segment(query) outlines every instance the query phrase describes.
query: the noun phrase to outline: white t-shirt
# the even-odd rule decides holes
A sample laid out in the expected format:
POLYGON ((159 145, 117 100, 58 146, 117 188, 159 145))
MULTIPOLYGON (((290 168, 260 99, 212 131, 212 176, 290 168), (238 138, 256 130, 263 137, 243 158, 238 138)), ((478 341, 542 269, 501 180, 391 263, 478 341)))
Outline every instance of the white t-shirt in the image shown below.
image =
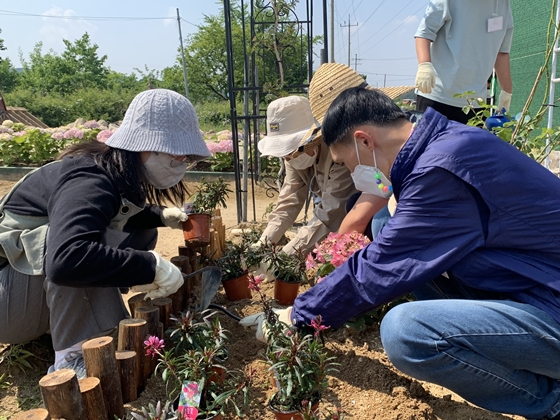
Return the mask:
POLYGON ((465 98, 453 98, 455 94, 471 91, 475 92, 474 97, 486 98, 487 81, 492 72, 498 52, 509 53, 511 46, 513 31, 513 19, 509 0, 431 0, 415 36, 431 40, 431 60, 436 72, 436 83, 430 94, 416 92, 422 96, 452 106, 462 107, 468 104, 465 98), (489 19, 495 19, 490 23, 493 30, 489 32, 489 19))

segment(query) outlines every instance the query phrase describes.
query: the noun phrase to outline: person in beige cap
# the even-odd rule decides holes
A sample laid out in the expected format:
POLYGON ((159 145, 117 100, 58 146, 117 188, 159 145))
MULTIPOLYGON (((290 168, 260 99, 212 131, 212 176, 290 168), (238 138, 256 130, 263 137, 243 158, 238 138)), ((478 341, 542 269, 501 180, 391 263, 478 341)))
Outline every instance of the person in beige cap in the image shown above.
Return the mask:
POLYGON ((312 193, 321 199, 313 211, 314 216, 307 225, 300 228, 295 237, 282 250, 291 255, 297 250, 308 252, 321 240, 331 232, 337 231, 346 214, 345 203, 356 191, 349 171, 343 166, 334 163, 326 147, 322 147, 322 140, 316 129, 314 137, 307 134, 313 132, 312 128, 315 124, 308 99, 300 96, 289 96, 270 102, 267 111, 267 136, 258 143, 259 150, 263 156, 272 156, 283 158, 286 164, 286 173, 283 185, 280 191, 276 207, 269 217, 268 223, 259 242, 269 241, 276 244, 285 232, 292 226, 303 207, 308 194, 312 193))

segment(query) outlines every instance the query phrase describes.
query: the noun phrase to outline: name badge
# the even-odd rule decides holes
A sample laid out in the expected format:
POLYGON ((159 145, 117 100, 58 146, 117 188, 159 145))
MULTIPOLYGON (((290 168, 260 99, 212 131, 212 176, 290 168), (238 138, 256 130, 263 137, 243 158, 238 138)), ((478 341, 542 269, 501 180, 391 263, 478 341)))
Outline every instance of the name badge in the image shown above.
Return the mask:
POLYGON ((487 22, 487 29, 488 33, 499 31, 503 29, 503 16, 496 16, 498 17, 489 18, 487 22))

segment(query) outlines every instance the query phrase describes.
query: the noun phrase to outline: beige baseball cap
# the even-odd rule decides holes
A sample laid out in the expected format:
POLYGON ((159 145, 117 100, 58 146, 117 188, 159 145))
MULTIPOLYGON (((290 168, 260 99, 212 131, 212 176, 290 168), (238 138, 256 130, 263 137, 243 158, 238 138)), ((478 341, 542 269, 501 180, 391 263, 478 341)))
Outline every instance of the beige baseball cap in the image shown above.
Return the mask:
POLYGON ((274 100, 269 105, 267 109, 267 136, 258 142, 258 148, 263 156, 285 157, 296 150, 310 128, 316 124, 312 114, 310 104, 308 99, 300 96, 289 96, 274 100))

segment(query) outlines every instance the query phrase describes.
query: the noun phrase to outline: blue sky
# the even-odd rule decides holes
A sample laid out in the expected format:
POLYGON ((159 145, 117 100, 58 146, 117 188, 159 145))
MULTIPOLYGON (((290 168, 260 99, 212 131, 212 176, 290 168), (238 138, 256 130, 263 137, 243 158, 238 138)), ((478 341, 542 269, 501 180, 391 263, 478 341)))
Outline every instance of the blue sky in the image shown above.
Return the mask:
MULTIPOLYGON (((0 8, 0 36, 8 50, 0 53, 10 58, 16 67, 20 67, 19 50, 26 59, 36 42, 43 41, 43 52, 52 49, 59 53, 65 49, 62 39, 75 40, 87 31, 93 42, 99 46, 99 54, 108 56, 107 65, 118 72, 131 73, 136 68, 162 69, 173 64, 177 53, 179 39, 176 16, 176 7, 181 12, 183 37, 197 30, 196 25, 203 23, 204 14, 217 15, 224 2, 211 0, 112 0, 82 1, 58 0, 52 3, 39 0, 27 0, 16 2, 4 2, 0 8)), ((348 28, 341 25, 352 24, 351 41, 351 64, 354 68, 356 53, 358 57, 357 71, 368 75, 367 81, 375 86, 413 85, 416 71, 416 62, 413 36, 427 5, 428 0, 335 0, 335 58, 337 62, 347 63, 348 28)), ((322 0, 312 0, 314 9, 314 34, 322 34, 322 0)), ((306 1, 301 0, 297 12, 303 12, 306 1)), ((330 18, 330 0, 327 0, 330 18)), ((315 67, 320 63, 317 56, 315 67)))

